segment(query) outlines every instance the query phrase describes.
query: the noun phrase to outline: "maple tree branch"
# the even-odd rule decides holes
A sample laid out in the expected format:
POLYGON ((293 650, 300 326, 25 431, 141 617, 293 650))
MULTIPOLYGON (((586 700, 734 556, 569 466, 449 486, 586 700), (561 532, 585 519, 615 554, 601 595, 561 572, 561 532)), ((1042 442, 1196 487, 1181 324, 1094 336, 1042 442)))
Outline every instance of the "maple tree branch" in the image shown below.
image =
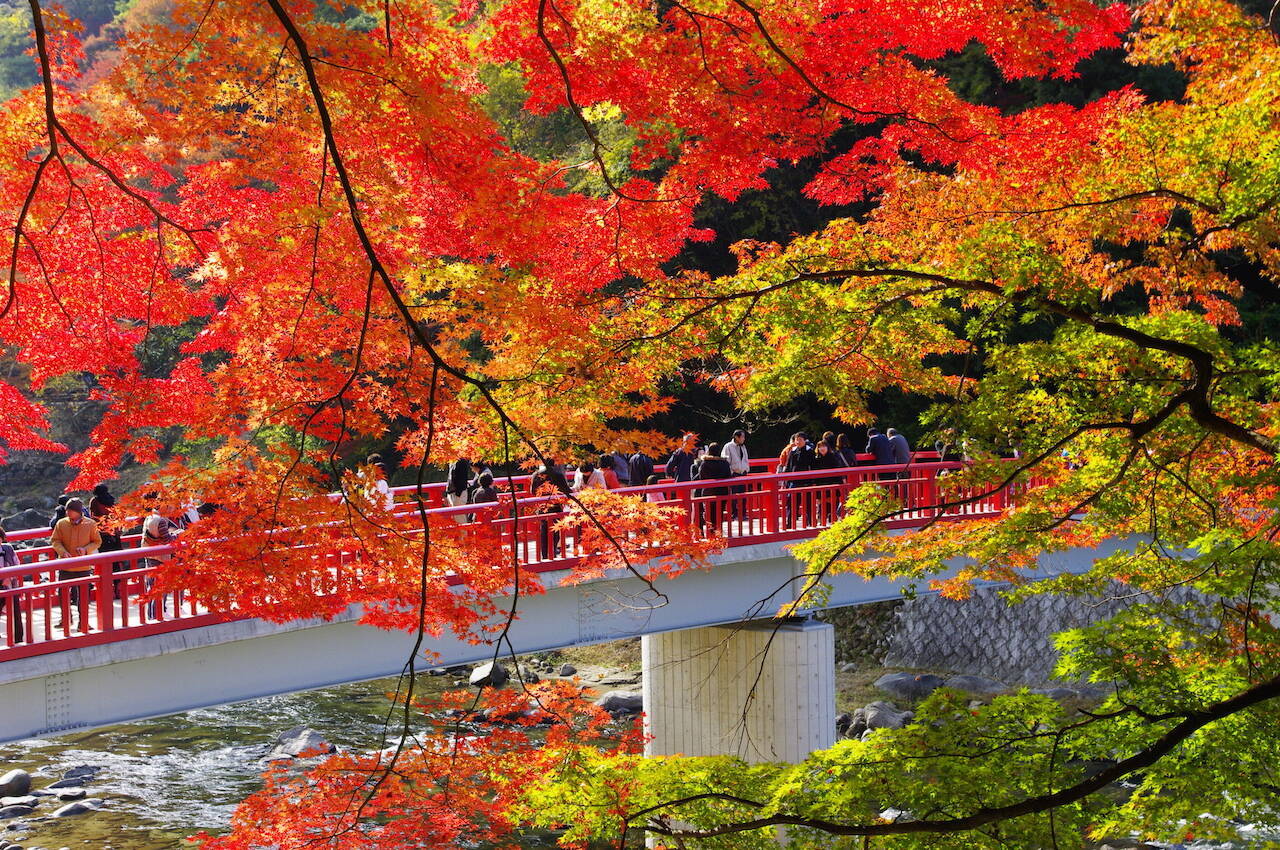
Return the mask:
POLYGON ((393 52, 392 26, 391 17, 390 0, 383 0, 384 35, 386 44, 386 52, 388 57, 392 56, 393 52))
POLYGON ((173 53, 159 68, 148 70, 145 76, 149 82, 154 76, 171 67, 188 50, 198 37, 218 0, 209 0, 199 20, 186 41, 181 48, 173 53))
POLYGON ((1010 215, 1029 216, 1119 204, 1127 201, 1160 198, 1178 201, 1211 214, 1221 214, 1221 208, 1176 190, 1161 187, 1153 189, 1136 191, 1098 200, 1070 202, 1048 207, 1010 208, 977 210, 960 217, 948 219, 941 219, 941 221, 956 221, 978 215, 1010 215))
POLYGON ((728 26, 735 38, 741 38, 737 26, 730 21, 721 17, 692 10, 676 0, 668 0, 672 7, 682 12, 687 16, 694 27, 699 50, 701 64, 704 70, 720 88, 725 93, 732 96, 741 95, 742 93, 726 85, 711 67, 707 55, 705 37, 700 18, 704 18, 717 21, 728 26))
POLYGON ((1127 456, 1115 473, 1106 483, 1094 488, 1093 492, 1063 512, 1051 522, 1034 530, 1045 533, 1055 530, 1070 521, 1104 495, 1113 487, 1121 483, 1124 477, 1144 446, 1141 441, 1134 441, 1127 456))
POLYGON ((928 127, 949 141, 962 144, 972 141, 980 135, 976 133, 967 139, 955 138, 936 123, 910 115, 904 111, 894 112, 862 109, 854 106, 832 95, 816 83, 800 64, 776 41, 764 23, 763 18, 758 9, 743 0, 732 0, 735 4, 748 13, 770 50, 797 74, 808 89, 816 96, 852 114, 874 119, 895 119, 928 127))
POLYGON ((944 834, 970 831, 1005 820, 1050 811, 1080 800, 1133 773, 1150 767, 1206 726, 1276 698, 1280 696, 1280 675, 1202 709, 1187 712, 1183 719, 1139 751, 1069 786, 1003 806, 981 807, 970 814, 939 820, 926 819, 891 823, 849 824, 798 815, 781 814, 701 829, 684 829, 650 821, 642 828, 656 834, 679 839, 695 839, 734 834, 775 826, 795 826, 809 828, 832 835, 851 836, 880 836, 914 834, 944 834))
POLYGON ((329 60, 317 55, 313 54, 309 57, 314 62, 328 66, 336 69, 369 76, 393 87, 407 98, 412 99, 417 99, 417 95, 408 91, 392 78, 376 72, 329 60))
POLYGON ((1280 449, 1275 442, 1217 413, 1212 407, 1209 396, 1216 373, 1214 358, 1210 352, 1182 340, 1158 337, 1045 296, 1029 293, 1010 292, 996 282, 895 267, 873 267, 869 268, 844 268, 800 273, 776 283, 751 291, 708 296, 688 296, 708 302, 690 316, 700 315, 727 301, 754 296, 783 289, 797 282, 890 277, 940 284, 917 293, 923 294, 953 289, 990 294, 1084 324, 1101 334, 1124 340, 1144 349, 1161 351, 1185 359, 1192 365, 1194 376, 1187 388, 1173 397, 1165 408, 1143 421, 1129 424, 1128 428, 1137 440, 1144 436, 1184 405, 1194 421, 1211 431, 1248 447, 1273 456, 1280 449))
MULTIPOLYGON (((332 117, 305 38, 280 0, 266 0, 284 29, 289 41, 294 45, 298 61, 303 70, 320 125, 324 144, 328 150, 335 177, 342 190, 354 231, 374 274, 391 301, 411 335, 439 370, 476 389, 500 420, 511 428, 521 442, 529 446, 535 457, 550 467, 548 459, 537 445, 509 415, 484 382, 447 362, 430 340, 421 325, 416 320, 385 266, 364 223, 355 187, 338 144, 332 117)), ((667 596, 656 588, 652 580, 640 572, 626 555, 624 548, 604 526, 595 513, 580 502, 576 496, 568 495, 568 499, 579 507, 593 524, 612 544, 623 560, 626 569, 646 585, 655 598, 666 604, 667 596)))

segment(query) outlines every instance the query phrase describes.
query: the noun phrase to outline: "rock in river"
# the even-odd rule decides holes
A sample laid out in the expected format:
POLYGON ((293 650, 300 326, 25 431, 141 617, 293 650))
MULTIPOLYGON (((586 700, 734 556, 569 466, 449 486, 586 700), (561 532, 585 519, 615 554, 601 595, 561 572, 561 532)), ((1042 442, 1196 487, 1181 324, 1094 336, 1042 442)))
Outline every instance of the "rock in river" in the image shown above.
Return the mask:
POLYGON ((277 738, 276 745, 266 758, 270 760, 294 758, 306 753, 322 752, 326 754, 336 752, 336 747, 325 739, 319 732, 304 726, 296 726, 282 733, 277 738))
POLYGON ((509 674, 503 666, 496 662, 489 662, 475 668, 470 675, 469 684, 478 688, 489 687, 500 688, 509 680, 509 674))
POLYGON ((73 802, 63 806, 52 813, 52 817, 57 818, 71 817, 96 811, 101 801, 91 799, 87 799, 82 801, 73 802))
MULTIPOLYGON (((914 712, 899 710, 894 704, 881 701, 875 701, 861 709, 866 727, 870 729, 888 728, 892 729, 903 728, 914 716, 914 712)), ((855 711, 855 724, 857 720, 855 711)))
POLYGON ((14 805, 0 808, 0 820, 4 820, 29 815, 33 813, 35 809, 31 806, 19 805, 14 805))

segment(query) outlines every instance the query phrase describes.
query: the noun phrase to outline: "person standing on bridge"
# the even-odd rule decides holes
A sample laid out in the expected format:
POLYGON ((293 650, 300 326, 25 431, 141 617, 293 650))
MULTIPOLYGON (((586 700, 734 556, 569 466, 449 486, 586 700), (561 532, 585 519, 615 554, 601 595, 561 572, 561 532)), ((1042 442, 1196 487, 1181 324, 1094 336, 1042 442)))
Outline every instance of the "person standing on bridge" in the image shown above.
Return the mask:
MULTIPOLYGON (((619 448, 612 453, 612 457, 614 461, 612 468, 618 480, 621 487, 625 487, 632 486, 632 480, 628 455, 619 448)), ((635 482, 634 486, 642 486, 644 481, 643 478, 635 482)))
POLYGON ((748 450, 745 444, 746 432, 740 428, 733 432, 731 441, 723 447, 723 455, 729 464, 730 470, 733 477, 745 475, 750 473, 750 460, 748 450))
POLYGON ((875 465, 893 465, 893 449, 888 437, 880 432, 876 427, 868 428, 868 442, 864 452, 874 455, 872 461, 875 465))
POLYGON ((851 439, 849 433, 840 433, 836 439, 836 453, 839 457, 842 464, 847 467, 853 467, 857 465, 857 456, 851 439))
POLYGON ((389 512, 394 509, 395 498, 390 489, 385 465, 380 453, 374 453, 367 456, 366 463, 371 469, 374 480, 372 486, 366 489, 366 495, 370 501, 376 503, 380 501, 384 509, 389 512))
MULTIPOLYGON (((874 427, 868 429, 868 441, 865 452, 873 455, 872 463, 877 466, 889 466, 893 464, 893 448, 888 437, 874 427)), ((876 476, 882 480, 896 478, 896 473, 888 472, 881 472, 876 476)))
MULTIPOLYGON (((818 523, 832 523, 837 515, 837 508, 842 503, 841 490, 837 489, 843 481, 842 477, 813 479, 812 484, 823 488, 814 494, 818 523)), ((816 470, 828 470, 841 468, 846 465, 838 452, 832 448, 832 444, 824 440, 816 444, 812 468, 816 470)))
MULTIPOLYGON (((149 547, 168 546, 175 542, 180 531, 175 523, 160 513, 153 504, 143 522, 141 546, 149 547)), ((141 559, 138 565, 144 569, 153 569, 172 558, 172 553, 157 553, 141 559)), ((147 607, 147 616, 151 619, 156 619, 159 608, 153 600, 147 607)), ((144 589, 150 592, 155 580, 153 575, 147 575, 144 581, 144 589)), ((151 498, 156 498, 155 494, 151 494, 151 498)))
POLYGON ((604 481, 605 489, 614 490, 621 488, 623 485, 620 478, 617 473, 617 466, 615 456, 612 454, 606 453, 599 456, 599 463, 598 470, 604 481))
POLYGON ((72 498, 71 494, 65 493, 58 497, 56 507, 52 516, 49 522, 51 528, 56 526, 58 522, 66 516, 66 504, 72 498))
MULTIPOLYGON (((745 444, 746 432, 742 429, 738 429, 733 432, 731 441, 723 447, 723 456, 729 464, 731 475, 736 478, 750 473, 750 460, 748 450, 745 444)), ((746 518, 746 499, 735 499, 730 502, 730 509, 731 519, 746 518)), ((730 492, 735 495, 745 493, 746 485, 737 485, 732 487, 730 492)))
MULTIPOLYGON (((792 435, 790 443, 784 453, 785 458, 779 472, 790 473, 812 470, 815 453, 814 447, 804 432, 798 432, 792 435)), ((811 492, 788 494, 784 496, 784 510, 785 522, 788 528, 799 522, 800 514, 809 515, 812 505, 811 492)), ((789 490, 808 487, 809 482, 805 480, 791 479, 784 483, 783 488, 789 490)))
MULTIPOLYGON (((470 488, 473 477, 473 470, 470 462, 467 458, 459 456, 448 468, 444 497, 446 504, 451 507, 464 506, 468 504, 470 488)), ((467 520, 467 515, 462 513, 452 515, 453 520, 459 524, 465 524, 467 520)))
POLYGON ((673 452, 667 462, 666 471, 666 476, 677 482, 688 481, 693 479, 692 467, 697 457, 696 450, 696 436, 691 433, 686 433, 679 448, 673 452))
MULTIPOLYGON (((548 515, 548 519, 540 520, 538 524, 538 549, 536 555, 538 560, 549 560, 555 558, 561 547, 562 537, 561 532, 552 528, 556 520, 549 515, 562 513, 564 509, 560 499, 551 498, 535 508, 534 513, 542 515, 548 515)), ((531 478, 529 486, 530 494, 536 497, 553 497, 557 495, 569 495, 571 489, 565 475, 553 458, 547 456, 546 463, 537 470, 531 478)))
MULTIPOLYGON (((495 486, 492 473, 487 470, 477 475, 476 486, 470 496, 470 504, 475 505, 482 505, 499 502, 498 492, 495 486)), ((491 518, 490 514, 481 512, 469 515, 472 522, 488 517, 491 518)))
MULTIPOLYGON (((6 636, 12 635, 12 644, 24 643, 24 627, 23 614, 18 595, 10 597, 0 597, 0 612, 8 611, 11 628, 5 630, 6 636)), ((17 569, 21 564, 13 546, 7 542, 5 530, 0 526, 0 569, 17 569)), ((25 580, 23 575, 8 575, 0 579, 0 591, 20 588, 25 580)))
POLYGON ((905 478, 910 474, 904 469, 911 461, 911 451, 908 442, 905 437, 894 428, 888 428, 887 435, 892 453, 892 462, 904 466, 903 470, 897 474, 899 478, 905 478))
MULTIPOLYGON (((50 543, 59 558, 71 558, 95 554, 103 544, 96 523, 85 515, 85 509, 81 499, 70 499, 66 505, 66 516, 57 523, 50 536, 50 543)), ((86 627, 86 621, 89 593, 81 593, 81 587, 77 585, 71 588, 69 595, 72 613, 55 623, 54 629, 72 625, 68 621, 78 612, 80 633, 92 630, 86 627)), ((57 580, 81 579, 92 574, 92 568, 83 568, 57 571, 57 580)))
MULTIPOLYGON (((722 514, 719 498, 729 494, 729 487, 725 486, 700 487, 693 495, 700 498, 713 498, 710 502, 699 504, 699 526, 705 526, 711 534, 720 534, 722 514)), ((715 481, 732 478, 731 464, 722 457, 721 445, 712 442, 707 448, 707 452, 695 465, 694 478, 700 481, 715 481)))
MULTIPOLYGON (((93 494, 89 503, 89 515, 98 526, 102 542, 99 552, 120 551, 123 547, 121 536, 117 533, 110 532, 105 529, 105 521, 108 520, 116 501, 106 483, 100 483, 93 488, 93 494)), ((117 561, 112 564, 112 572, 120 572, 128 569, 128 561, 117 561)), ((113 582, 113 599, 119 599, 119 582, 113 582)))
POLYGON ((638 450, 628 458, 629 479, 636 486, 643 486, 647 484, 655 469, 654 460, 642 451, 638 450))

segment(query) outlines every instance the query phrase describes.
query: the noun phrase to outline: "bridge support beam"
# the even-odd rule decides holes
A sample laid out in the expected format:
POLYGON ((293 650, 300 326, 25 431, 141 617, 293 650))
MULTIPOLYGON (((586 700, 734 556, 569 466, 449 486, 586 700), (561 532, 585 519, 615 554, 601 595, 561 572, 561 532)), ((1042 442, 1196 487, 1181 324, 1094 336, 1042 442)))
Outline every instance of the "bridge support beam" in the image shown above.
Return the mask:
POLYGON ((734 755, 750 762, 801 762, 810 752, 835 744, 835 708, 834 630, 831 625, 809 620, 698 628, 642 636, 646 730, 651 739, 646 745, 646 755, 734 755))

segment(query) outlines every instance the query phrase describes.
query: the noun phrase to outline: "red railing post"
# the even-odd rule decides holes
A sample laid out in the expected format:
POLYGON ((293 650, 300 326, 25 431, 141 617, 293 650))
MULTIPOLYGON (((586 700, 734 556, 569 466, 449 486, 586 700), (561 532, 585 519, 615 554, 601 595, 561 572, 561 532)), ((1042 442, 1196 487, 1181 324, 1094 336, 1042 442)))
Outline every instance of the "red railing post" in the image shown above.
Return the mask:
POLYGON ((698 524, 696 513, 696 507, 694 503, 693 489, 690 487, 682 487, 679 491, 678 496, 681 505, 685 511, 687 516, 687 524, 690 529, 697 528, 698 524))
POLYGON ((923 517, 926 521, 934 519, 938 516, 939 492, 937 478, 939 470, 935 467, 931 467, 925 474, 925 481, 922 489, 925 510, 921 512, 923 517))
POLYGON ((771 534, 778 534, 780 530, 780 515, 781 511, 779 486, 777 478, 770 478, 765 483, 761 491, 764 502, 766 533, 771 534))
POLYGON ((96 608, 99 631, 106 632, 114 629, 114 599, 112 579, 113 561, 101 561, 95 565, 94 574, 95 578, 96 608))

